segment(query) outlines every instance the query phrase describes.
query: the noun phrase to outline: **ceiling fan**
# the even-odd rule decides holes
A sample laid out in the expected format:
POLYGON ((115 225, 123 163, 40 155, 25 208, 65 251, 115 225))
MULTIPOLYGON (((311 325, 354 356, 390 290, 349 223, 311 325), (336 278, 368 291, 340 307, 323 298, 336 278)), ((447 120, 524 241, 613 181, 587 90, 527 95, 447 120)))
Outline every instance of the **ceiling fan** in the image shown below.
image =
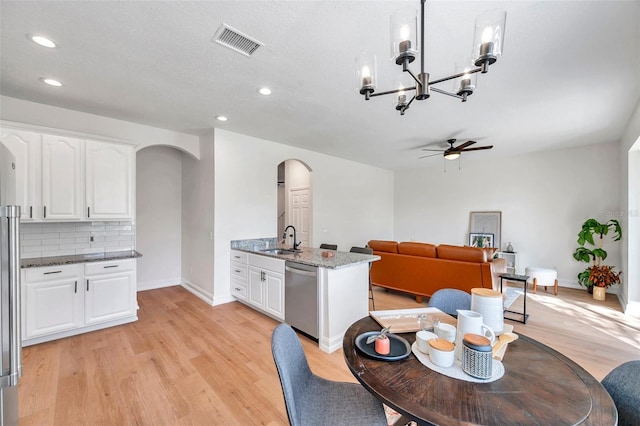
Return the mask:
POLYGON ((494 145, 476 147, 472 148, 467 148, 470 146, 478 142, 470 140, 459 145, 454 147, 454 143, 455 143, 457 139, 450 139, 446 141, 449 143, 450 147, 446 149, 436 149, 422 148, 423 151, 436 151, 439 153, 420 157, 418 158, 426 158, 439 155, 443 155, 445 159, 452 160, 459 158, 462 152, 474 151, 481 150, 492 149, 494 145))

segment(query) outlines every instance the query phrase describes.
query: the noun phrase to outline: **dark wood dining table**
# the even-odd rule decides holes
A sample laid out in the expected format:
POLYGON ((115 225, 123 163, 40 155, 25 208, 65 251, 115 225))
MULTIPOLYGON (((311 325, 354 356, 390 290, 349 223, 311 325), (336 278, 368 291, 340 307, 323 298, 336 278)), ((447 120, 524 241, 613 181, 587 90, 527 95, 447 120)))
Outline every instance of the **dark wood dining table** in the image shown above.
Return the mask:
MULTIPOLYGON (((454 425, 459 424, 498 425, 589 425, 600 426, 617 424, 617 411, 611 398, 600 382, 573 361, 542 343, 520 334, 518 339, 510 343, 503 359, 505 373, 503 377, 491 383, 475 383, 448 377, 425 366, 412 353, 405 359, 394 361, 377 360, 363 354, 355 345, 355 338, 365 332, 380 330, 380 325, 370 317, 365 317, 351 325, 346 332, 343 341, 344 356, 349 369, 363 386, 385 404, 396 410, 406 418, 425 425, 454 425)), ((415 340, 415 333, 398 334, 412 344, 415 340)))

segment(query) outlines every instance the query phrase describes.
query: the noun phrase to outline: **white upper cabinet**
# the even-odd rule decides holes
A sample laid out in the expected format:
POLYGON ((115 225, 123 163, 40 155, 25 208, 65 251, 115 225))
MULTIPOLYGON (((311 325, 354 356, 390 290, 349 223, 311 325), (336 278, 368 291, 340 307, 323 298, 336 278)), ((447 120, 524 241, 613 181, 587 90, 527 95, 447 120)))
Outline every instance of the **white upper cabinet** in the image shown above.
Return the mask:
POLYGON ((132 218, 134 158, 132 146, 91 141, 86 141, 85 148, 86 192, 85 190, 87 208, 86 213, 88 219, 103 219, 132 218))
POLYGON ((41 155, 41 143, 42 137, 40 133, 2 128, 1 133, 0 140, 12 153, 15 158, 16 172, 16 203, 21 206, 21 219, 24 221, 29 221, 41 219, 42 210, 40 189, 41 173, 40 161, 41 155))
POLYGON ((42 149, 42 189, 43 219, 55 221, 60 220, 83 220, 83 194, 82 153, 83 141, 79 139, 45 134, 43 138, 42 149))

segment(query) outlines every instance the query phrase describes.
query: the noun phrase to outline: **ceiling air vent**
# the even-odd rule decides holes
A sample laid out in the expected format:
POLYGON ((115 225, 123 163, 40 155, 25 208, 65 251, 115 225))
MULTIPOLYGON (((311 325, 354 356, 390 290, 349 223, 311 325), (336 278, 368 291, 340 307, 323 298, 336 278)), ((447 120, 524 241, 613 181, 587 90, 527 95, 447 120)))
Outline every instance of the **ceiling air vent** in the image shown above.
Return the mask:
POLYGON ((224 23, 217 31, 212 40, 213 41, 231 49, 247 56, 251 56, 263 43, 251 38, 237 30, 224 23))

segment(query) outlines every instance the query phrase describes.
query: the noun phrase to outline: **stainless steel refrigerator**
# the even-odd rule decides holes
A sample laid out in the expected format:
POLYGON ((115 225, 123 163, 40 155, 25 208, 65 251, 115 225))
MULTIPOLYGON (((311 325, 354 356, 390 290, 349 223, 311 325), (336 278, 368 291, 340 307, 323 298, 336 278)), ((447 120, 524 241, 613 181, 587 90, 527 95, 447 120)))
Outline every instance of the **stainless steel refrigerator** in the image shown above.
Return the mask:
POLYGON ((8 149, 0 141, 0 317, 1 321, 0 334, 1 369, 0 374, 0 426, 12 426, 18 424, 18 381, 21 376, 22 362, 21 352, 20 277, 20 250, 19 243, 20 221, 20 207, 15 205, 15 193, 16 189, 15 170, 16 166, 14 157, 8 149))

